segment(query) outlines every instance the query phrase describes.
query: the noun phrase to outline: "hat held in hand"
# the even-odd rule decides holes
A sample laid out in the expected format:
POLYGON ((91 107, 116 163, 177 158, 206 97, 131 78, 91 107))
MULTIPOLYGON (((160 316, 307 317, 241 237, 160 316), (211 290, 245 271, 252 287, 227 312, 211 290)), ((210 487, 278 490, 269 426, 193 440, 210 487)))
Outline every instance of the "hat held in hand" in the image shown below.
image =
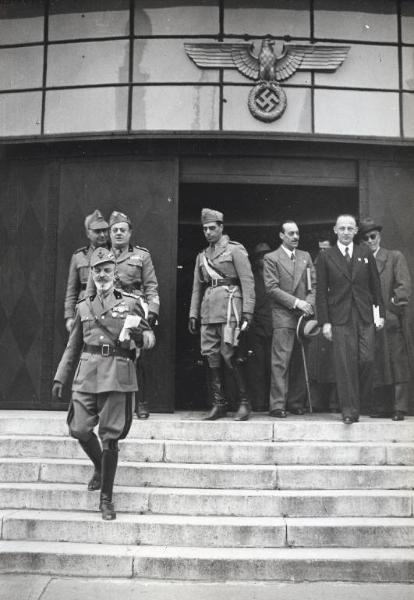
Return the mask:
POLYGON ((316 320, 312 319, 305 315, 301 315, 298 321, 296 331, 296 335, 298 342, 302 343, 319 334, 321 329, 316 320))

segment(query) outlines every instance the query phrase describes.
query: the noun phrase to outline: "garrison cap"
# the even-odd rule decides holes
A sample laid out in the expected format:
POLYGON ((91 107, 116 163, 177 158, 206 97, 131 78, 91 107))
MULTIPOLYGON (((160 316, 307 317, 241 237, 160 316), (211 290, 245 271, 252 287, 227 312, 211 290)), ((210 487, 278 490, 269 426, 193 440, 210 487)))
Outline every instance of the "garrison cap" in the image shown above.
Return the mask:
POLYGON ((207 223, 214 222, 223 222, 223 213, 220 212, 212 209, 204 208, 203 208, 201 212, 201 222, 203 225, 207 223))
POLYGON ((94 212, 86 216, 84 223, 86 229, 93 229, 91 230, 100 229, 107 229, 109 226, 105 220, 102 214, 99 210, 95 210, 94 212))
POLYGON ((90 267, 94 267, 100 264, 110 262, 115 264, 115 257, 113 253, 109 249, 102 247, 98 247, 100 248, 95 249, 91 256, 90 267))
POLYGON ((359 231, 359 235, 362 236, 370 232, 375 230, 380 232, 383 228, 383 227, 375 222, 372 218, 368 217, 367 217, 360 222, 359 231))
POLYGON ((113 211, 110 216, 109 223, 110 228, 113 224, 118 223, 124 222, 128 223, 131 228, 132 224, 130 218, 125 214, 121 212, 117 211, 113 211))

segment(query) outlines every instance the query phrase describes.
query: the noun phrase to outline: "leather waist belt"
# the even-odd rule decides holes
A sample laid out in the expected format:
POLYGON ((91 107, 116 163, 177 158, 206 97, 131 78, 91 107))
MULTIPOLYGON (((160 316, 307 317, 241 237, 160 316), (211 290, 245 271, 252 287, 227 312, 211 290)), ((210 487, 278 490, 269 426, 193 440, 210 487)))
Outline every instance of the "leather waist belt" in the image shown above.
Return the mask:
POLYGON ((213 287, 223 286, 234 285, 240 285, 240 281, 238 278, 228 277, 227 278, 215 279, 213 279, 208 282, 208 286, 213 287))
POLYGON ((80 290, 83 291, 85 291, 87 286, 87 284, 86 283, 82 283, 80 286, 80 290))
POLYGON ((83 351, 93 354, 97 354, 105 357, 114 356, 118 356, 135 360, 135 352, 130 350, 119 348, 121 347, 115 347, 108 344, 96 345, 84 344, 83 351))

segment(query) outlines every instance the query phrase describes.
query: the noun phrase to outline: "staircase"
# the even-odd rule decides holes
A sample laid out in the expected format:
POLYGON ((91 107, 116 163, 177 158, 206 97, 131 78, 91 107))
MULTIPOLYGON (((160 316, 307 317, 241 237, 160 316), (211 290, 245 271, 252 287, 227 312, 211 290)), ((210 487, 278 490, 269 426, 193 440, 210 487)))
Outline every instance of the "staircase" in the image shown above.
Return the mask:
POLYGON ((48 575, 211 581, 414 582, 414 530, 413 507, 414 469, 414 417, 399 423, 363 417, 360 423, 345 427, 336 415, 321 415, 275 420, 260 414, 244 424, 225 419, 214 422, 201 422, 199 414, 152 415, 148 421, 134 420, 128 439, 122 442, 115 491, 117 521, 104 522, 97 511, 99 492, 87 492, 86 485, 92 469, 77 442, 68 437, 64 412, 1 411, 0 416, 0 573, 35 573, 48 575))

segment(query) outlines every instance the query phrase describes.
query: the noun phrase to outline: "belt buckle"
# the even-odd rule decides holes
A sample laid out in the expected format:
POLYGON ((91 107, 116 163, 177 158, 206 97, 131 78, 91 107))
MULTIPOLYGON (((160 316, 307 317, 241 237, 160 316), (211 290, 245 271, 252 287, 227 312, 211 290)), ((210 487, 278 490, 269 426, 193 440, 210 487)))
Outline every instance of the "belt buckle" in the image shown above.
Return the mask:
POLYGON ((218 283, 218 279, 212 279, 211 282, 211 287, 215 288, 216 286, 217 288, 218 283))
POLYGON ((110 348, 109 344, 103 344, 101 347, 101 355, 104 357, 109 357, 110 355, 110 348))

